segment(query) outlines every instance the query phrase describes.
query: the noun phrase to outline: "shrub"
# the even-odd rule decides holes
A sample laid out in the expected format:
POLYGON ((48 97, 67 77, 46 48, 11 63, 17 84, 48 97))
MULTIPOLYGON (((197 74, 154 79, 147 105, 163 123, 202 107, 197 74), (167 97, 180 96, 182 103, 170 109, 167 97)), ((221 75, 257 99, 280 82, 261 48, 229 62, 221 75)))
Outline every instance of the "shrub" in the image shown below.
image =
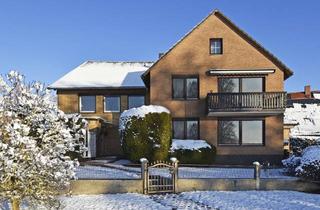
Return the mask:
POLYGON ((290 148, 292 151, 294 155, 299 156, 301 155, 302 151, 306 148, 310 146, 316 145, 320 145, 320 139, 305 138, 299 137, 301 138, 294 137, 296 138, 290 138, 290 148))
POLYGON ((284 160, 282 160, 283 166, 284 164, 285 170, 286 172, 291 175, 295 175, 296 171, 296 169, 300 164, 301 157, 297 157, 294 155, 293 155, 288 158, 284 160))
POLYGON ((311 146, 309 147, 308 147, 303 151, 301 159, 300 164, 296 169, 296 175, 304 178, 309 179, 320 181, 320 146, 311 146))
POLYGON ((171 149, 171 156, 176 157, 179 161, 180 163, 189 164, 211 164, 214 162, 216 153, 216 148, 212 145, 208 144, 206 141, 202 140, 173 140, 172 146, 171 149))
POLYGON ((168 110, 162 107, 156 106, 143 106, 139 108, 134 108, 125 112, 121 115, 120 124, 121 137, 122 141, 122 146, 124 153, 128 159, 132 161, 137 162, 143 157, 148 159, 149 161, 160 160, 167 160, 169 156, 169 151, 171 143, 171 117, 168 110))

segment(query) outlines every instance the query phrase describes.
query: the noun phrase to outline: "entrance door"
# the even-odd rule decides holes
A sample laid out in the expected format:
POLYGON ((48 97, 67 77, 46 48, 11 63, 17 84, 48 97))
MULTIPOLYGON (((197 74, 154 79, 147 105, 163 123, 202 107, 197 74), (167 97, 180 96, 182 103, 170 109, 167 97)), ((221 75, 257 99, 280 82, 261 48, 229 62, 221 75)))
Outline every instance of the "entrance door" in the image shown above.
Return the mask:
POLYGON ((92 131, 87 131, 87 137, 85 141, 85 144, 87 148, 87 150, 84 155, 85 157, 90 158, 96 157, 96 132, 92 131))

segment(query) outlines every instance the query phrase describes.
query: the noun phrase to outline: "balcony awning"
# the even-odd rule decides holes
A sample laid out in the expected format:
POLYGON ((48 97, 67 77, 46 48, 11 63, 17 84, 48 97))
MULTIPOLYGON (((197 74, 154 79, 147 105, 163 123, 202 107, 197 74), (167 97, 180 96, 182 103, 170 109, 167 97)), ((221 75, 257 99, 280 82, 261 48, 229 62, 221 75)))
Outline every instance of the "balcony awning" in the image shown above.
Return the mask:
POLYGON ((264 75, 271 74, 275 72, 275 69, 211 69, 206 73, 211 76, 226 76, 243 75, 264 75))

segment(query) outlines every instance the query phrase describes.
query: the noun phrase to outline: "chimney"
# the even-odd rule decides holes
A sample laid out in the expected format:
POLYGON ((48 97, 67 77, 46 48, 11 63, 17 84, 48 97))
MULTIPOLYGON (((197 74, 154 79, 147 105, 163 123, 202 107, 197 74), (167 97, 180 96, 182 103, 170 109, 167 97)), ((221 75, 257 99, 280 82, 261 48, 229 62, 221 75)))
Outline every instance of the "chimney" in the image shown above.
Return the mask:
POLYGON ((160 58, 165 54, 161 52, 161 53, 158 54, 158 58, 160 58))
POLYGON ((306 98, 311 98, 311 89, 310 85, 306 85, 304 88, 304 93, 306 98))

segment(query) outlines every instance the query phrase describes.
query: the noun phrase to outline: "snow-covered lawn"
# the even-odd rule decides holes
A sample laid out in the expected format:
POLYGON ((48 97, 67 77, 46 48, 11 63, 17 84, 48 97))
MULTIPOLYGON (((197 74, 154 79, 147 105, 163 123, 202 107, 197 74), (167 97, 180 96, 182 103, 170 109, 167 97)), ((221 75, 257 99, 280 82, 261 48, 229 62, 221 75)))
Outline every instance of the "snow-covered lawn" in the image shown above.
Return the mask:
POLYGON ((78 179, 139 179, 141 175, 137 172, 131 172, 129 171, 106 167, 92 166, 79 166, 76 171, 76 175, 78 179))
MULTIPOLYGON (((112 168, 108 167, 90 166, 80 166, 76 171, 78 179, 139 179, 141 176, 141 172, 140 168, 128 167, 123 166, 119 165, 112 165, 112 168)), ((179 167, 178 174, 179 178, 253 178, 254 170, 251 168, 218 168, 214 167, 210 168, 201 167, 179 167)), ((262 169, 261 174, 261 178, 293 178, 295 177, 285 176, 283 169, 262 169)), ((164 169, 153 169, 149 171, 152 174, 158 174, 162 176, 169 176, 168 170, 164 169)))
POLYGON ((92 209, 157 209, 221 209, 219 210, 228 209, 289 209, 293 210, 310 209, 320 209, 320 194, 312 194, 290 191, 239 191, 235 192, 219 191, 197 191, 195 192, 185 192, 177 195, 173 194, 148 196, 137 194, 115 194, 84 196, 80 196, 66 197, 62 199, 63 205, 65 205, 65 209, 73 210, 92 209))
POLYGON ((156 202, 149 198, 149 196, 139 194, 129 193, 127 194, 116 194, 94 195, 82 195, 69 197, 65 197, 61 199, 65 210, 106 210, 117 209, 134 210, 169 209, 164 206, 156 202))
MULTIPOLYGON (((227 209, 248 209, 252 210, 265 209, 282 209, 295 210, 308 209, 312 210, 315 209, 320 210, 320 194, 313 194, 291 191, 195 191, 193 192, 184 192, 180 194, 152 195, 150 196, 132 193, 122 194, 88 195, 80 195, 68 197, 61 197, 62 209, 69 210, 85 210, 89 209, 96 210, 123 209, 128 210, 135 209, 139 210, 168 209, 218 209, 222 210, 227 209)), ((2 207, 9 210, 8 204, 2 207)), ((25 205, 22 209, 26 209, 25 205)))
MULTIPOLYGON (((182 167, 180 168, 179 169, 179 178, 253 178, 254 170, 255 169, 249 168, 204 168, 186 167, 182 167)), ((261 170, 261 178, 291 178, 293 177, 286 176, 284 173, 283 169, 268 169, 264 170, 261 170)))

